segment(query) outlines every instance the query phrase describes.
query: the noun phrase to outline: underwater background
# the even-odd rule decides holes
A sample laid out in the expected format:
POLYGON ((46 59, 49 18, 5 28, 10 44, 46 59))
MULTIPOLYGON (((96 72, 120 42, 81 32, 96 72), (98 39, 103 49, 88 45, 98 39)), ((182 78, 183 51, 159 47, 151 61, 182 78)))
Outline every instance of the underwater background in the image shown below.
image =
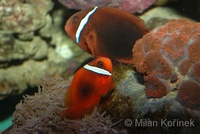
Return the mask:
MULTIPOLYGON (((131 65, 117 64, 114 67, 113 78, 116 85, 112 101, 93 112, 91 117, 87 117, 83 122, 62 120, 59 116, 52 124, 70 125, 68 131, 63 128, 46 129, 44 132, 53 131, 61 133, 64 132, 87 132, 86 130, 98 131, 93 129, 97 127, 100 119, 102 124, 101 131, 104 126, 105 132, 116 133, 129 133, 135 131, 139 133, 163 133, 162 129, 151 128, 152 124, 161 123, 159 119, 164 119, 188 122, 192 127, 194 122, 194 129, 186 128, 181 129, 173 128, 169 131, 167 125, 163 128, 165 132, 177 133, 184 133, 191 132, 196 133, 200 131, 199 120, 200 113, 199 111, 200 101, 197 96, 200 95, 199 87, 200 69, 199 59, 200 49, 199 27, 200 15, 200 0, 188 0, 128 0, 119 0, 115 1, 111 0, 90 0, 86 2, 79 0, 49 0, 45 1, 37 0, 24 1, 20 0, 1 0, 0 3, 0 104, 0 132, 4 131, 11 126, 13 127, 12 133, 17 133, 24 132, 26 125, 34 122, 40 124, 45 128, 45 123, 51 120, 52 116, 59 115, 56 111, 61 110, 60 104, 64 99, 65 91, 74 75, 76 71, 84 65, 92 56, 80 49, 64 31, 65 22, 75 13, 86 8, 97 6, 114 6, 128 11, 143 19, 148 30, 153 32, 136 43, 134 52, 135 67, 131 65), (157 45, 147 48, 146 44, 152 44, 160 42, 160 39, 165 37, 166 32, 170 37, 165 40, 166 42, 172 38, 173 42, 193 42, 198 42, 192 47, 187 47, 187 51, 189 56, 185 56, 185 52, 177 52, 177 55, 170 51, 174 46, 169 46, 169 50, 165 52, 165 48, 160 48, 161 54, 156 54, 157 58, 155 61, 151 56, 147 57, 147 53, 157 53, 157 45), (43 116, 48 110, 56 115, 49 114, 43 124, 41 119, 24 122, 23 114, 27 112, 27 118, 35 117, 34 112, 28 114, 31 110, 26 108, 32 106, 39 111, 37 116, 43 116), (147 88, 151 89, 155 85, 163 86, 165 91, 158 91, 158 95, 154 92, 145 92, 147 88), (197 95, 193 98, 184 98, 185 95, 191 92, 197 95), (138 122, 141 121, 139 129, 130 126, 134 122, 138 122), (173 57, 181 57, 180 64, 170 59, 173 57), (173 36, 176 28, 180 30, 180 36, 173 36), (169 59, 163 58, 167 52, 172 55, 169 59), (17 123, 24 127, 23 129, 11 125, 17 123), (184 18, 188 19, 166 23, 174 19, 179 19, 184 18), (179 73, 175 70, 170 71, 169 69, 177 66, 179 73), (33 105, 39 104, 36 100, 40 100, 41 106, 35 107, 33 105), (44 103, 48 103, 46 107, 47 111, 40 111, 40 109, 45 109, 44 103), (188 91, 185 87, 194 87, 192 91, 188 91), (176 92, 176 87, 180 87, 182 92, 176 92), (160 99, 147 98, 149 97, 163 97, 160 99), (170 60, 170 66, 167 68, 165 62, 169 63, 170 60), (79 126, 78 130, 74 130, 74 126, 79 126), (48 107, 51 103, 54 110, 48 107), (186 29, 194 29, 192 33, 186 29), (183 59, 191 59, 191 63, 183 59), (90 128, 91 124, 95 124, 94 128, 90 128), (143 67, 142 62, 148 63, 143 67), (27 104, 20 101, 24 99, 27 104), (155 70, 159 66, 161 70, 155 70), (143 50, 142 54, 137 52, 143 50), (178 79, 180 75, 183 80, 178 79), (167 28, 174 25, 174 28, 167 28), (166 26, 162 28, 157 28, 161 26, 166 26), (162 79, 160 83, 157 79, 162 79), (14 118, 12 115, 15 110, 14 118), (184 40, 180 41, 179 37, 184 40), (146 74, 145 78, 142 74, 146 74), (46 89, 50 89, 51 93, 46 89), (40 90, 39 85, 42 85, 40 90), (45 100, 52 100, 47 102, 45 100)), ((185 50, 185 46, 181 46, 175 49, 185 50)))

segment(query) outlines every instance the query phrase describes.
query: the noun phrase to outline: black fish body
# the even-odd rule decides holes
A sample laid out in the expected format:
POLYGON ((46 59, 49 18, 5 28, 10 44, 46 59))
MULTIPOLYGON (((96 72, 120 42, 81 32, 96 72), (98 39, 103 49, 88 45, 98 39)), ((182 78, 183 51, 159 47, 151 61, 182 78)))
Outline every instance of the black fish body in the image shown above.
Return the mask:
POLYGON ((84 50, 91 54, 95 57, 101 57, 99 56, 107 57, 120 62, 128 63, 132 63, 132 49, 134 44, 136 40, 142 38, 142 36, 148 32, 142 20, 132 14, 120 9, 112 7, 95 7, 95 8, 83 10, 75 14, 68 20, 66 24, 65 29, 69 36, 84 50), (81 20, 84 20, 85 24, 81 25, 81 20), (79 34, 76 32, 79 31, 79 34))

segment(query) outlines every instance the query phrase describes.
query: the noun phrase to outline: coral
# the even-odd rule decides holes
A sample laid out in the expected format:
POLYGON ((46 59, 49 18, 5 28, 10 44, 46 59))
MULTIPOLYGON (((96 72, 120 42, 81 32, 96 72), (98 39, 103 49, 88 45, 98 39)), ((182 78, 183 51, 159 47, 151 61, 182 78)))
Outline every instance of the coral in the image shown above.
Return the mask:
POLYGON ((142 12, 150 6, 156 1, 154 0, 122 0, 91 0, 87 1, 77 0, 57 0, 61 3, 67 7, 67 8, 72 9, 85 9, 90 7, 99 6, 99 7, 104 6, 111 6, 118 7, 132 13, 140 12, 140 13, 142 12))
MULTIPOLYGON (((12 54, 14 47, 14 37, 11 35, 6 33, 2 33, 1 35, 0 33, 0 39, 1 37, 0 44, 0 63, 8 61, 10 59, 10 55, 12 54)), ((0 67, 2 66, 4 65, 0 65, 0 67)))
POLYGON ((40 28, 46 24, 46 19, 44 19, 49 11, 52 9, 53 5, 54 4, 50 1, 46 1, 42 2, 39 0, 22 1, 14 0, 6 1, 8 0, 2 0, 0 3, 0 8, 1 12, 0 17, 1 15, 1 30, 9 30, 10 32, 23 33, 30 33, 40 28))
POLYGON ((105 113, 100 114, 96 107, 92 114, 87 116, 81 120, 71 120, 61 117, 61 113, 64 109, 64 96, 67 89, 70 83, 60 78, 45 77, 43 84, 38 90, 40 90, 32 96, 25 96, 23 101, 22 101, 16 106, 16 110, 13 115, 13 124, 9 131, 12 134, 12 133, 16 134, 21 133, 25 134, 32 133, 51 133, 49 132, 56 133, 101 133, 99 134, 108 133, 118 133, 118 131, 113 128, 115 124, 111 122, 109 116, 105 116, 105 113))
POLYGON ((137 71, 144 74, 145 87, 146 93, 148 97, 161 97, 174 90, 178 90, 177 99, 181 104, 185 106, 199 109, 200 101, 197 96, 199 96, 200 88, 199 70, 200 62, 200 23, 196 23, 185 19, 180 19, 176 20, 172 20, 162 27, 157 28, 151 32, 147 34, 141 39, 137 41, 133 48, 133 58, 135 67, 137 71))
POLYGON ((160 7, 155 7, 148 10, 141 15, 140 18, 144 20, 145 22, 146 27, 150 30, 150 31, 159 26, 163 26, 164 25, 169 21, 173 19, 187 18, 188 17, 184 15, 186 14, 182 14, 176 10, 172 8, 164 6, 162 8, 162 6, 160 7))
POLYGON ((76 68, 82 61, 89 57, 89 55, 85 54, 75 45, 71 39, 67 37, 65 32, 63 30, 62 22, 65 21, 65 11, 64 7, 59 7, 54 8, 56 4, 54 4, 52 0, 45 1, 35 0, 1 0, 0 3, 0 77, 0 101, 10 95, 14 95, 23 93, 28 87, 33 87, 39 85, 40 83, 39 79, 45 74, 60 76, 67 78, 72 75, 76 68))

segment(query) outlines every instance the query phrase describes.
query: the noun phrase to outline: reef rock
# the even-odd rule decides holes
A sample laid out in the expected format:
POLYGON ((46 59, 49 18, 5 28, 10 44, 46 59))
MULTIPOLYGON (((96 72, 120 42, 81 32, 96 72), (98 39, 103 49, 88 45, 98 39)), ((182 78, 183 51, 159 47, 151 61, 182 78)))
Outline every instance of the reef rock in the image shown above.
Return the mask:
POLYGON ((150 6, 153 5, 156 0, 124 0, 91 0, 87 1, 77 0, 57 0, 65 6, 70 9, 85 9, 91 7, 100 6, 98 7, 105 6, 112 6, 120 8, 128 11, 129 12, 134 13, 138 12, 140 13, 142 12, 150 6))
POLYGON ((162 27, 157 28, 151 32, 147 34, 141 39, 137 41, 133 48, 133 58, 135 67, 138 72, 144 74, 145 88, 146 93, 147 97, 159 98, 177 90, 176 100, 184 106, 189 108, 196 109, 200 110, 200 98, 199 100, 200 92, 200 56, 200 23, 196 23, 185 19, 180 19, 176 20, 172 20, 162 27))

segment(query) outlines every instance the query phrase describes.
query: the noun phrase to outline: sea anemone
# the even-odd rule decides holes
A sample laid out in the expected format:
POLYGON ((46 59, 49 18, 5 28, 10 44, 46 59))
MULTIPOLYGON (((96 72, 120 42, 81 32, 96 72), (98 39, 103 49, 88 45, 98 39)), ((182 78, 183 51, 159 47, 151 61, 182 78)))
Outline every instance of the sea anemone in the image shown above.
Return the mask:
POLYGON ((112 123, 109 116, 105 116, 105 112, 99 114, 99 109, 95 108, 92 114, 87 116, 81 120, 73 120, 67 119, 61 116, 61 112, 65 109, 64 104, 64 97, 66 90, 69 86, 69 82, 67 82, 61 78, 55 78, 45 77, 44 80, 43 85, 38 89, 38 93, 32 96, 25 96, 23 101, 20 102, 16 107, 16 109, 13 115, 13 124, 10 129, 10 133, 16 134, 41 133, 51 133, 49 132, 56 133, 97 133, 102 134, 106 133, 111 134, 116 133, 116 134, 120 131, 114 129, 115 123, 112 123))

